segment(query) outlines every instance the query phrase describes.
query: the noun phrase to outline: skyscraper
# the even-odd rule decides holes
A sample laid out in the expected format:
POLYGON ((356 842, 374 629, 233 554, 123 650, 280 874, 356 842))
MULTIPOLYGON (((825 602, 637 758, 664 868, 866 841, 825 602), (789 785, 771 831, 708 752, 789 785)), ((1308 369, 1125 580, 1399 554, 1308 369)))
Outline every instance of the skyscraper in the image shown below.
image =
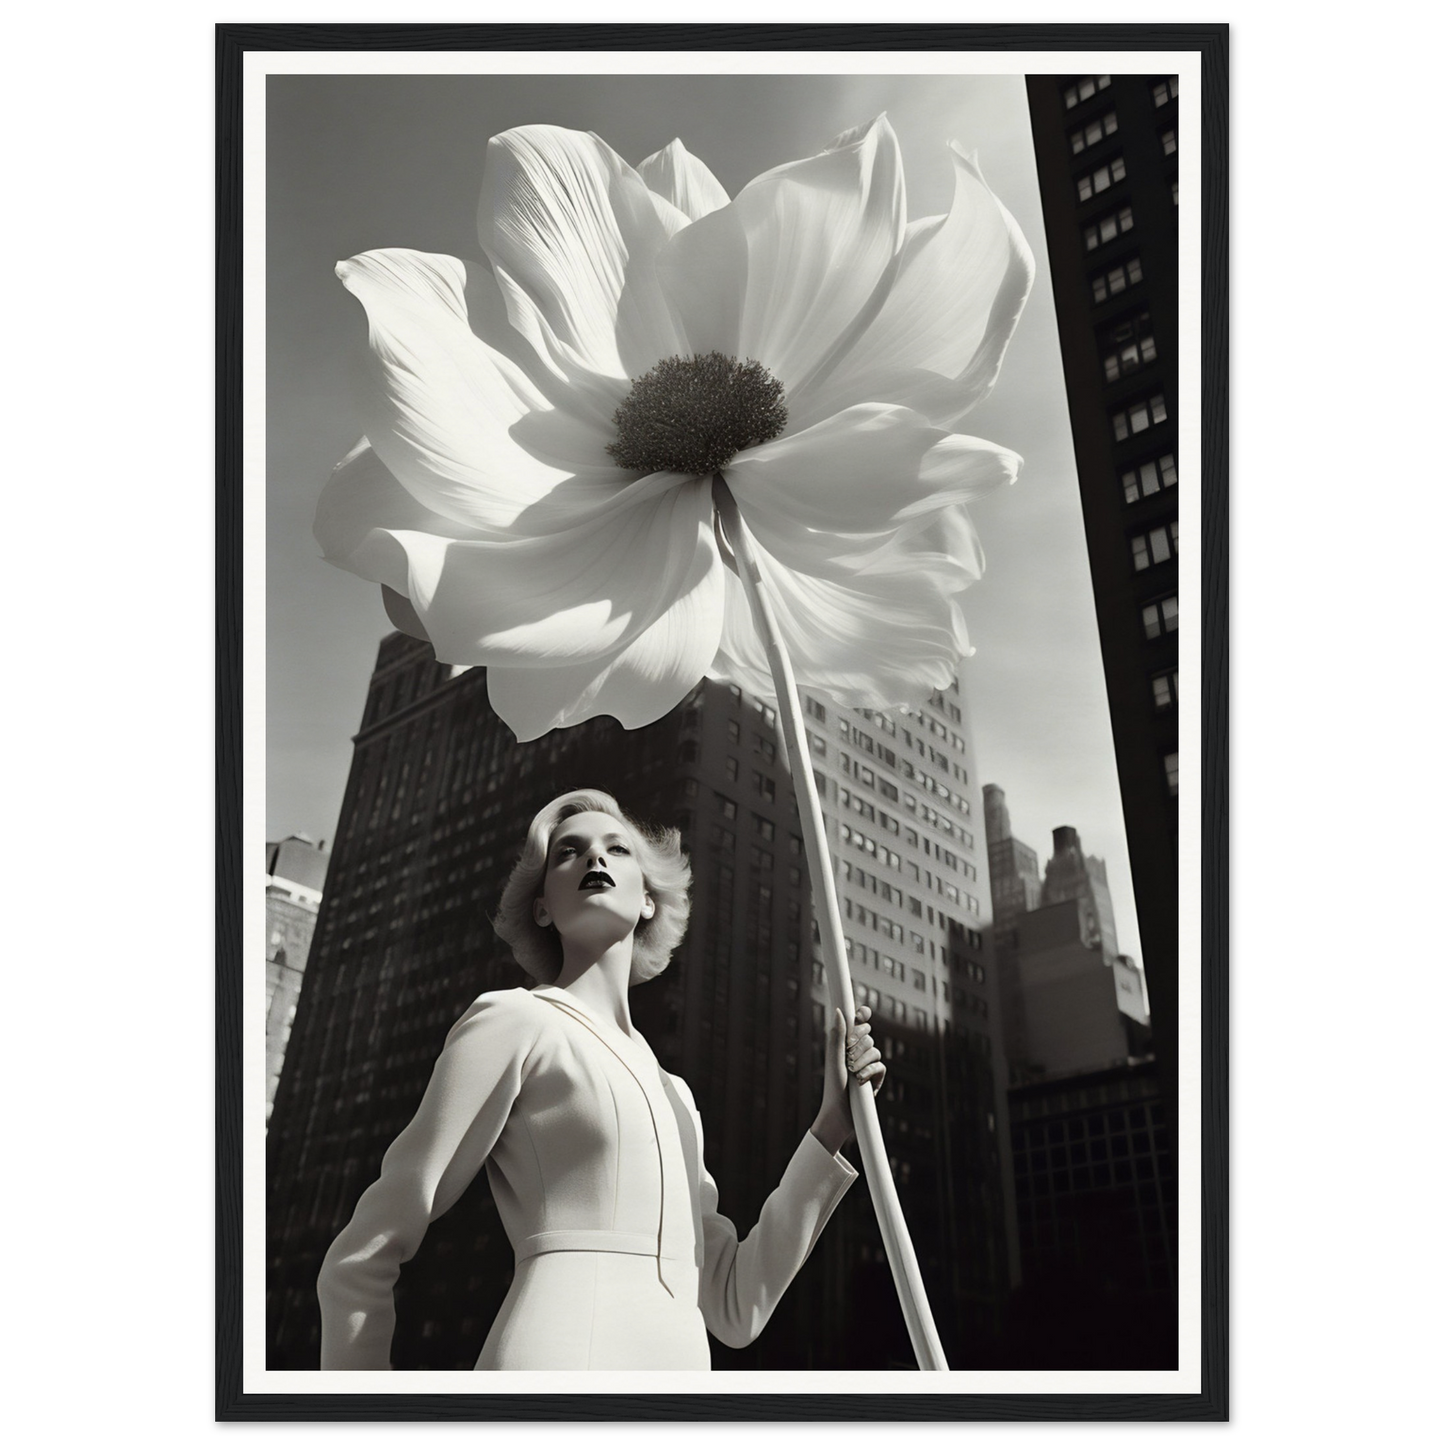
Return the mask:
MULTIPOLYGON (((489 708, 481 669, 453 674, 422 644, 397 634, 383 640, 355 747, 328 886, 268 1140, 269 1357, 273 1368, 314 1366, 318 1339, 314 1283, 319 1260, 415 1107, 448 1027, 479 992, 527 983, 487 921, 532 815, 552 795, 580 785, 607 789, 636 817, 680 826, 694 866, 692 924, 670 968, 632 993, 632 1013, 664 1067, 686 1078, 698 1102, 722 1209, 746 1233, 818 1109, 827 1000, 792 790, 772 711, 725 684, 707 681, 665 719, 632 733, 603 718, 519 746, 489 708)), ((946 1347, 993 1329, 1016 1264, 995 976, 987 953, 973 817, 977 804, 961 698, 955 688, 909 716, 859 715, 808 699, 808 744, 825 805, 859 1002, 869 1002, 890 1075, 880 1106, 886 1146, 946 1347)), ((741 1352, 714 1348, 717 1367, 814 1367, 887 1361, 913 1367, 865 1188, 854 1188, 760 1340, 741 1352)), ((508 1284, 512 1258, 485 1185, 477 1184, 434 1228, 397 1287, 396 1367, 471 1368, 508 1284)))
POLYGON ((1041 899, 1043 906, 1073 900, 1080 902, 1085 941, 1098 944, 1102 962, 1113 971, 1118 1009, 1139 1024, 1148 1024, 1149 1018, 1140 971, 1133 959, 1119 954, 1113 906, 1104 859, 1085 854, 1076 829, 1066 826, 1053 830, 1054 851, 1046 866, 1041 899))
POLYGON ((1165 1109, 1177 1106, 1178 934, 1177 880, 1178 658, 1178 419, 1179 307, 1178 264, 1178 77, 1167 75, 1029 76, 1027 86, 1059 330, 1144 959, 1148 968, 1165 1109))
POLYGON ((296 834, 279 841, 267 843, 266 922, 266 968, 267 1114, 269 1118, 289 1038, 324 887, 329 856, 322 844, 296 834))
POLYGON ((1012 1304, 1006 1348, 1037 1369, 1175 1368, 1178 1356, 1177 1306, 1178 1188, 1176 1158, 1160 1095, 1157 1064, 1150 1058, 1066 1074, 1011 1089, 1010 1106, 1024 1284, 1012 1304))
POLYGON ((1021 1061, 1026 1057, 1022 1003, 1017 963, 1019 919, 1040 905, 1042 888, 1036 852, 1013 835, 1004 790, 994 783, 984 786, 986 829, 993 916, 993 945, 1004 1017, 1005 1048, 1010 1061, 1021 1061))

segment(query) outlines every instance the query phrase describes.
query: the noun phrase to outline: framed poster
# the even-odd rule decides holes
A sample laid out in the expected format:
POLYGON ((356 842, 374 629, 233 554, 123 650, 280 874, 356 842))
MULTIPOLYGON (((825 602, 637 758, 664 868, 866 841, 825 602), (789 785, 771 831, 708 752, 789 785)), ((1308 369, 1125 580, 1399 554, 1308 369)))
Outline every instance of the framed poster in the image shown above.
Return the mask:
POLYGON ((1224 1019, 1225 27, 436 27, 218 26, 220 742, 218 1419, 1225 1419, 1224 1019), (654 1263, 650 1247, 518 1249, 517 1182, 487 1149, 422 1190, 421 1224, 366 1223, 349 1259, 384 1259, 383 1306, 347 1294, 328 1329, 374 1348, 324 1355, 321 1264, 418 1108, 449 1032, 479 996, 535 985, 491 926, 530 819, 553 796, 599 788, 642 821, 677 828, 692 870, 691 923, 665 970, 630 990, 630 1018, 663 1082, 684 1080, 706 1139, 706 1171, 685 1121, 650 1113, 658 1159, 630 1173, 612 1158, 610 1234, 625 1235, 624 1184, 664 1201, 669 1177, 689 1186, 697 1212, 659 1216, 656 1273, 680 1260, 692 1356, 640 1355, 596 1289, 562 1312, 583 1343, 557 1367, 497 1363, 534 1260, 654 1263), (840 967, 887 1070, 872 1126, 833 1152, 838 1188, 776 1279, 759 1283, 816 1125, 840 967), (754 539, 799 690, 795 715, 753 632, 737 526, 754 539), (634 641, 668 632, 673 650, 650 671, 623 666, 634 641), (558 662, 604 636, 586 678, 558 662))

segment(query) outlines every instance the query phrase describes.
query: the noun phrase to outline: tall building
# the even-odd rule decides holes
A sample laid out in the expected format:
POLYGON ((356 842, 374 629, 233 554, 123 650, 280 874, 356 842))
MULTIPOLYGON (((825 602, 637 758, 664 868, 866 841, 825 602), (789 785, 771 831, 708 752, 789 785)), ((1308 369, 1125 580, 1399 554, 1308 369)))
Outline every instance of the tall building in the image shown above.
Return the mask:
POLYGON ((1105 958, 1098 932, 1084 900, 1068 898, 1040 907, 1019 920, 1016 960, 1021 1004, 1023 1045, 1014 1078, 1036 1078, 1126 1062, 1132 1052, 1128 1028, 1118 1005, 1113 972, 1105 958))
POLYGON ((1141 1025, 1148 1024, 1149 1018, 1140 971, 1133 959, 1119 953, 1113 906, 1104 859, 1085 854, 1076 829, 1066 826, 1053 830, 1054 851, 1046 866, 1041 899, 1042 906, 1073 900, 1079 901, 1085 941, 1099 948, 1101 961, 1113 973, 1118 1009, 1141 1025))
POLYGON ((322 896, 329 857, 324 846, 303 835, 291 835, 279 841, 266 843, 266 1106, 269 1119, 290 1034, 322 896))
POLYGON ((1019 920, 1040 905, 1042 888, 1036 851, 1013 836, 1004 790, 994 783, 984 786, 986 831, 990 888, 993 911, 993 945, 1004 1017, 1005 1049, 1010 1062, 1026 1058, 1023 1011, 1017 961, 1019 920))
POLYGON ((1179 308, 1178 295, 1178 77, 1167 75, 1029 76, 1027 87, 1056 308, 1143 951, 1148 970, 1165 1109, 1177 1108, 1178 1019, 1177 798, 1178 736, 1178 416, 1179 308))
POLYGON ((1178 1181, 1175 1154, 1160 1093, 1157 1065, 1152 1058, 1071 1073, 1011 1089, 1010 1114, 1024 1285, 1012 1301, 1003 1349, 1021 1364, 1038 1369, 1171 1368, 1177 1367, 1177 1310, 1178 1181))
MULTIPOLYGON (((582 785, 610 790, 634 816, 680 826, 694 866, 692 923, 669 969, 632 993, 632 1012, 664 1067, 685 1077, 697 1098, 722 1211, 749 1230, 819 1106, 827 998, 791 784, 772 711, 725 684, 707 681, 665 719, 634 732, 601 718, 520 746, 489 708, 482 669, 453 674, 422 644, 395 633, 382 642, 355 748, 324 902, 268 1137, 268 1357, 273 1368, 314 1368, 319 1344, 315 1280, 321 1257, 417 1104, 448 1027, 480 991, 527 984, 488 921, 533 813, 556 793, 582 785)), ((824 803, 858 1000, 869 1002, 890 1076, 879 1108, 897 1185, 946 1348, 967 1358, 997 1326, 1017 1261, 996 980, 987 949, 974 819, 978 804, 961 698, 955 688, 909 716, 861 715, 808 699, 808 746, 824 803)), ((865 1186, 854 1186, 760 1340, 741 1352, 713 1346, 717 1368, 914 1367, 865 1186)), ((479 1181, 433 1229, 397 1284, 396 1368, 471 1368, 509 1283, 513 1259, 485 1184, 479 1181)))

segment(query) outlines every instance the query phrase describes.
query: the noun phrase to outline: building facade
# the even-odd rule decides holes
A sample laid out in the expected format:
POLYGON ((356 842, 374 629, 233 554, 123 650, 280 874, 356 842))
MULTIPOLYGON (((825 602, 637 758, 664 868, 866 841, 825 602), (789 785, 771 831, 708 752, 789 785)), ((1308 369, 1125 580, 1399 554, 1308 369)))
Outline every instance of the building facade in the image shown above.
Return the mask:
POLYGON ((1151 75, 1030 76, 1027 88, 1076 457, 1142 943, 1166 1108, 1177 1109, 1178 931, 1178 509, 1179 323, 1178 250, 1178 77, 1151 75))
POLYGON ((1084 900, 1067 899, 1043 906, 1019 919, 1016 957, 1021 1001, 1023 1045, 1014 1079, 1044 1077, 1127 1062, 1131 1052, 1129 1033, 1118 1004, 1113 972, 1103 956, 1101 943, 1084 900))
POLYGON ((1085 853, 1076 829, 1068 826, 1053 829, 1054 850, 1047 864, 1041 892, 1041 906, 1077 900, 1085 943, 1098 948, 1101 963, 1112 972, 1118 1009, 1141 1025, 1148 1025, 1149 1018, 1141 972, 1133 959, 1119 953, 1112 899, 1105 860, 1085 853))
MULTIPOLYGON (((634 732, 601 718, 520 746, 489 708, 483 671, 441 667, 425 645, 397 634, 383 640, 355 747, 326 893, 268 1137, 268 1342, 272 1368, 314 1368, 320 1341, 314 1282, 321 1258, 419 1099, 447 1029, 479 992, 529 982, 494 935, 488 919, 535 810, 558 793, 582 785, 611 791, 633 816, 680 827, 694 868, 692 924, 670 968, 631 994, 632 1013, 664 1067, 686 1078, 698 1102, 722 1210, 747 1232, 818 1108, 828 1003, 791 783, 772 711, 725 684, 707 681, 665 719, 634 732)), ((997 986, 987 949, 967 726, 956 689, 909 716, 860 715, 808 700, 808 744, 823 800, 858 1000, 870 1004, 890 1075, 879 1107, 895 1177, 946 1348, 966 1355, 995 1331, 1017 1263, 997 986)), ((716 1368, 914 1367, 865 1187, 854 1186, 761 1339, 740 1352, 713 1345, 716 1368)), ((398 1284, 395 1368, 471 1368, 509 1282, 513 1258, 483 1181, 434 1226, 398 1284)))
POLYGON ((1040 1369, 1177 1368, 1177 1316, 1178 1184, 1176 1160, 1153 1058, 1059 1076, 1010 1090, 1010 1113, 1024 1285, 1012 1302, 1006 1342, 1014 1357, 1040 1369))
POLYGON ((1018 968, 1018 925, 1023 916, 1040 906, 1042 891, 1037 852, 1012 835, 1012 827, 1004 790, 994 783, 984 786, 986 832, 993 917, 993 948, 1004 1015, 1004 1043, 1011 1066, 1026 1057, 1023 1007, 1018 968))
POLYGON ((266 844, 266 1112, 269 1119, 286 1052, 324 888, 329 855, 323 845, 301 835, 266 844))

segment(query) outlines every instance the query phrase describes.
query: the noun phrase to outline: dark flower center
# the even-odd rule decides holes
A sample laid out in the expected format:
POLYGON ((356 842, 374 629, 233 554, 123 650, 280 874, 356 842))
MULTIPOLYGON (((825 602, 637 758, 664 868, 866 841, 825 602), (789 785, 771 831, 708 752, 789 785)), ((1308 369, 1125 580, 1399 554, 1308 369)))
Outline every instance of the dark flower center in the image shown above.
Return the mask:
POLYGON ((619 467, 646 472, 673 471, 688 475, 706 475, 722 470, 739 451, 779 436, 788 421, 781 383, 756 361, 743 362, 715 351, 709 354, 666 358, 633 382, 632 390, 614 415, 618 439, 605 449, 619 467))

